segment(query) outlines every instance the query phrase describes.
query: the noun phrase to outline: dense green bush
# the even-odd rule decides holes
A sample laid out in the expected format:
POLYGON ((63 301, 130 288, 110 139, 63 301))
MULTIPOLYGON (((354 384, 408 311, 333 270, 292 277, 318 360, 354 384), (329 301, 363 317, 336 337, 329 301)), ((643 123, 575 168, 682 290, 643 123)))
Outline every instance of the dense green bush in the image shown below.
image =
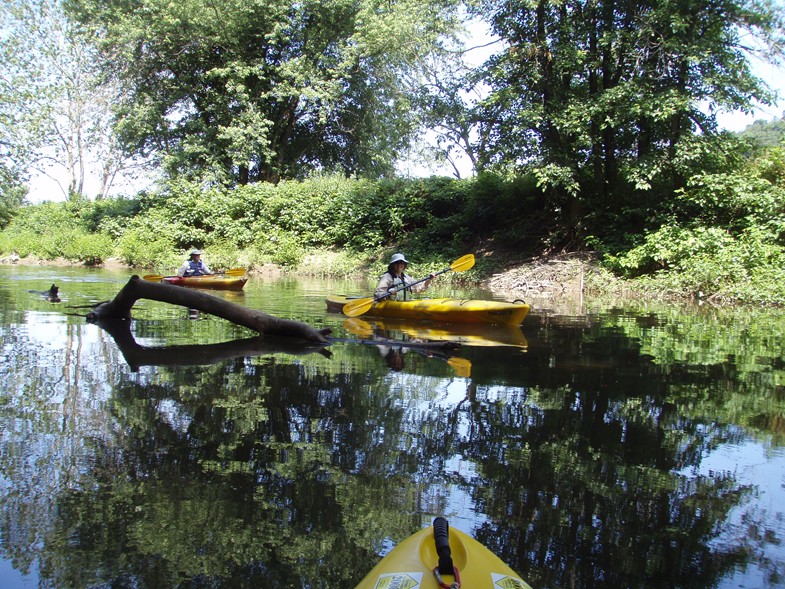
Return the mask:
POLYGON ((669 204, 670 214, 659 219, 659 227, 642 236, 630 236, 627 247, 616 253, 607 252, 605 260, 610 268, 628 278, 637 278, 642 286, 694 296, 712 296, 726 299, 762 302, 784 301, 785 288, 781 277, 785 271, 785 159, 780 148, 760 152, 740 170, 721 173, 699 173, 689 179, 684 189, 677 192, 669 204))
POLYGON ((668 226, 646 237, 644 244, 632 250, 615 261, 616 266, 628 275, 638 276, 640 285, 648 289, 673 292, 687 296, 720 297, 724 299, 766 303, 785 300, 785 282, 781 278, 785 265, 785 249, 774 242, 774 235, 759 228, 752 228, 735 237, 721 228, 688 228, 668 226), (645 273, 640 270, 644 267, 650 269, 645 273))
POLYGON ((70 236, 71 240, 63 246, 62 256, 71 261, 77 261, 89 266, 101 265, 105 260, 113 255, 114 249, 114 244, 112 238, 108 235, 97 233, 93 234, 89 234, 81 232, 75 232, 70 236))
POLYGON ((84 226, 78 209, 66 203, 45 202, 37 205, 27 205, 21 208, 5 231, 11 234, 20 233, 44 235, 58 231, 73 229, 83 229, 84 226))
POLYGON ((123 230, 131 220, 145 210, 145 200, 120 197, 116 199, 107 199, 96 201, 91 209, 85 216, 88 230, 92 232, 100 232, 115 238, 122 234, 123 230))
POLYGON ((4 231, 0 240, 0 246, 3 254, 8 254, 15 253, 21 257, 40 256, 40 235, 29 229, 23 228, 12 231, 4 231))
POLYGON ((126 231, 120 238, 116 247, 117 256, 124 262, 134 267, 147 268, 152 268, 163 271, 172 266, 178 266, 182 262, 176 255, 174 239, 168 233, 150 233, 149 229, 140 224, 126 231))

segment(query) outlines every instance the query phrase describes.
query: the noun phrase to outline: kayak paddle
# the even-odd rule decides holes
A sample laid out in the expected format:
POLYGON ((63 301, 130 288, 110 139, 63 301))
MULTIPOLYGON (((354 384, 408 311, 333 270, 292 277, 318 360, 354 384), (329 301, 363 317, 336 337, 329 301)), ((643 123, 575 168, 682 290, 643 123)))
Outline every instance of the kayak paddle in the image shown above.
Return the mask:
MULTIPOLYGON (((247 272, 245 268, 233 268, 223 272, 219 272, 212 275, 240 276, 244 276, 247 272)), ((154 281, 159 281, 163 280, 164 276, 155 274, 143 275, 143 280, 154 281)))
POLYGON ((427 351, 412 346, 413 351, 418 353, 427 358, 436 358, 445 361, 455 372, 456 376, 467 378, 471 376, 471 371, 472 365, 470 360, 455 356, 448 356, 444 354, 427 351))
POLYGON ((382 296, 373 298, 372 297, 356 299, 344 305, 342 310, 345 315, 351 317, 355 317, 363 314, 369 310, 373 304, 388 297, 390 295, 406 289, 449 271, 462 272, 469 270, 475 265, 474 254, 468 254, 456 260, 448 267, 430 276, 409 284, 400 287, 382 296))

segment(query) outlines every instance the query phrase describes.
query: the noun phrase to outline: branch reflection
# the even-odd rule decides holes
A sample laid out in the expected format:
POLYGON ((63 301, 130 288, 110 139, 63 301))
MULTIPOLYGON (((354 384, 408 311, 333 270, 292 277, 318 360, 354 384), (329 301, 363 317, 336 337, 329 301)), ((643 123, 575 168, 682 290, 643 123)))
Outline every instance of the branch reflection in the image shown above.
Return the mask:
POLYGON ((211 344, 199 344, 164 346, 143 346, 137 343, 131 331, 131 321, 119 320, 100 320, 92 322, 109 334, 114 340, 129 366, 135 371, 142 366, 188 366, 214 364, 237 357, 249 357, 282 353, 293 355, 304 355, 317 353, 329 358, 332 354, 324 345, 298 338, 289 338, 273 336, 258 336, 211 344))

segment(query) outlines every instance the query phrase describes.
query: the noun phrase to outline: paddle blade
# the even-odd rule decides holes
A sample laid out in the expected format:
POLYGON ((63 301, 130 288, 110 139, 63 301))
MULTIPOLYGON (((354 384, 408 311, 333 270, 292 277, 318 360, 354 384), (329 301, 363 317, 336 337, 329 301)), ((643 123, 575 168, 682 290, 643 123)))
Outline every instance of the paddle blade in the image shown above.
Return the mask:
POLYGON ((244 268, 231 268, 233 269, 229 269, 222 273, 223 274, 230 276, 242 276, 246 274, 247 270, 244 268))
POLYGON ((355 317, 363 314, 369 310, 375 301, 373 298, 363 298, 351 301, 343 306, 342 311, 347 317, 355 317))
POLYGON ((454 370, 456 375, 460 377, 467 378, 471 376, 471 371, 472 365, 470 360, 456 357, 452 357, 447 360, 447 362, 454 370))
POLYGON ((454 261, 450 266, 450 270, 457 272, 463 272, 468 270, 472 268, 475 264, 475 258, 473 254, 468 254, 454 261))
POLYGON ((161 275, 156 275, 152 274, 150 275, 144 275, 143 278, 144 280, 151 281, 159 282, 165 278, 161 275))
POLYGON ((357 318, 348 318, 343 323, 343 327, 348 331, 353 334, 365 339, 371 338, 373 335, 373 326, 364 320, 357 318))

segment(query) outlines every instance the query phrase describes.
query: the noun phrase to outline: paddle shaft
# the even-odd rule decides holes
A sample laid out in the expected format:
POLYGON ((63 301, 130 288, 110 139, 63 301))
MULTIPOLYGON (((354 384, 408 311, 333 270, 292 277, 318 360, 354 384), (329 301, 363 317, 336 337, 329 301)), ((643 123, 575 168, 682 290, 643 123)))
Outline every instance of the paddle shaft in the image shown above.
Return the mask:
POLYGON ((411 283, 402 285, 394 289, 392 289, 386 294, 374 298, 373 303, 377 302, 386 298, 392 294, 408 289, 416 285, 432 279, 439 275, 443 274, 450 271, 464 271, 456 267, 468 266, 464 269, 470 269, 474 264, 474 258, 472 255, 467 255, 455 261, 451 266, 439 271, 424 278, 411 283))
POLYGON ((372 305, 387 298, 391 295, 431 279, 438 275, 442 274, 451 270, 451 268, 447 268, 432 275, 409 284, 402 285, 394 289, 390 289, 386 294, 376 297, 371 297, 355 300, 348 303, 343 307, 343 313, 351 318, 362 314, 369 310, 372 305))

